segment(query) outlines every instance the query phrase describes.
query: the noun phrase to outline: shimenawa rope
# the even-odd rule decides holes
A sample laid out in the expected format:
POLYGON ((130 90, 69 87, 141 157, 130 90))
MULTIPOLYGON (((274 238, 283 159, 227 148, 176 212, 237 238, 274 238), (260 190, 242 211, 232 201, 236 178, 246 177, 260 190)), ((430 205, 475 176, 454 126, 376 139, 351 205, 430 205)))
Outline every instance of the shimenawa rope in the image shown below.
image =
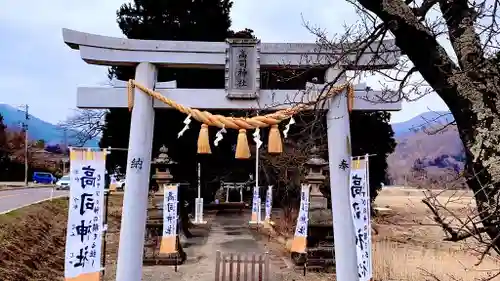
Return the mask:
MULTIPOLYGON (((239 129, 239 133, 236 151, 236 158, 242 159, 246 159, 250 158, 250 154, 246 134, 246 130, 260 128, 270 127, 268 153, 281 153, 282 149, 281 136, 278 127, 279 123, 291 117, 301 111, 307 109, 310 104, 299 104, 295 106, 268 114, 255 116, 250 118, 238 117, 229 117, 208 112, 184 106, 166 97, 161 94, 146 87, 132 79, 127 82, 128 104, 129 111, 133 106, 133 88, 136 87, 153 98, 158 100, 183 113, 191 116, 196 120, 203 123, 198 140, 198 153, 203 154, 207 154, 211 153, 208 137, 208 126, 213 126, 221 128, 239 129)), ((354 90, 351 84, 347 83, 337 86, 332 86, 326 95, 322 98, 326 99, 332 97, 346 89, 348 93, 348 110, 352 110, 354 90)))

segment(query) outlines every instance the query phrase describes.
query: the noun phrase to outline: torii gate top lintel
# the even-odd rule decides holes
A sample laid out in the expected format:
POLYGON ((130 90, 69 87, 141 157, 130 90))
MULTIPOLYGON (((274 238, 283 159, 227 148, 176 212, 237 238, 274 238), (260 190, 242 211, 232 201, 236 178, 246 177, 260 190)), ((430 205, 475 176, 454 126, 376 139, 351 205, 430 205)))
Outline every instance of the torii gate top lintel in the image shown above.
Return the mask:
MULTIPOLYGON (((253 108, 278 110, 295 103, 314 100, 322 91, 322 85, 308 83, 306 89, 290 90, 270 90, 260 89, 260 69, 267 67, 287 67, 291 66, 320 67, 328 66, 333 56, 337 55, 341 50, 323 50, 315 43, 262 43, 258 40, 238 39, 229 39, 223 42, 175 41, 143 40, 110 37, 63 29, 63 41, 72 48, 79 50, 83 60, 90 64, 105 65, 136 65, 142 62, 149 62, 160 67, 225 68, 225 89, 178 89, 175 82, 155 82, 154 87, 158 92, 186 106, 202 109, 244 109, 253 108)), ((77 95, 77 107, 82 108, 122 108, 127 106, 127 98, 123 93, 124 84, 116 83, 111 87, 79 87, 77 95)), ((357 62, 357 66, 383 69, 395 66, 400 55, 392 39, 373 43, 357 62), (387 51, 375 55, 370 48, 387 51)), ((356 85, 353 110, 401 110, 401 104, 396 96, 390 96, 379 91, 367 90, 364 85, 356 85)), ((169 106, 154 100, 154 107, 164 108, 169 106)), ((346 67, 352 67, 348 60, 357 54, 346 56, 346 67)))
MULTIPOLYGON (((258 40, 240 39, 229 39, 223 42, 149 40, 131 39, 105 36, 87 33, 64 28, 62 32, 64 42, 73 49, 80 50, 83 60, 91 64, 118 65, 134 65, 144 61, 170 67, 180 67, 193 66, 202 68, 217 67, 223 68, 226 64, 229 50, 233 47, 255 47, 260 66, 279 66, 284 64, 288 67, 326 66, 330 65, 332 56, 343 54, 347 50, 337 49, 329 49, 316 43, 262 43, 258 40), (114 55, 110 56, 110 50, 114 55), (191 57, 185 57, 187 53, 191 57), (154 52, 154 57, 150 55, 154 52)), ((400 50, 396 47, 394 39, 388 39, 370 44, 355 65, 361 68, 368 67, 378 69, 389 69, 396 65, 400 56, 400 50)), ((352 53, 340 62, 345 66, 354 67, 352 63, 356 56, 356 49, 347 49, 352 53)))

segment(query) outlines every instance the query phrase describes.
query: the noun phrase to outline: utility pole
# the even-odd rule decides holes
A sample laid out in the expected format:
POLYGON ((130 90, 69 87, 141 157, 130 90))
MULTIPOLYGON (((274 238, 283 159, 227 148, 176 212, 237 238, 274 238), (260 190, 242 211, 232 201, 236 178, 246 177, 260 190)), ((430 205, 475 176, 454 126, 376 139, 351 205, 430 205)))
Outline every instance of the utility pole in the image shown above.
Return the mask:
POLYGON ((28 129, 29 111, 29 107, 26 103, 26 105, 24 105, 25 119, 23 123, 23 129, 25 137, 25 181, 25 186, 28 187, 28 170, 29 166, 28 159, 28 148, 29 144, 28 135, 28 129))
MULTIPOLYGON (((67 139, 67 128, 63 128, 64 140, 64 141, 63 162, 62 172, 63 176, 65 175, 66 171, 66 164, 65 166, 66 158, 66 153, 68 148, 67 139)), ((69 155, 68 156, 69 158, 69 155)))

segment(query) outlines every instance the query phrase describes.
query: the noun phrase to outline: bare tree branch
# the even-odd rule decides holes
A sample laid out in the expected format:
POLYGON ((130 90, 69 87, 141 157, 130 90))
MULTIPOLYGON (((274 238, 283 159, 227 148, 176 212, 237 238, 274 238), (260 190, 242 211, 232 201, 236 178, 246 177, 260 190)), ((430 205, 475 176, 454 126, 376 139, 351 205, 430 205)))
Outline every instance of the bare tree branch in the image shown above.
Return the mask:
POLYGON ((103 110, 78 109, 73 116, 69 118, 65 121, 60 123, 59 125, 63 130, 67 130, 69 134, 68 137, 76 138, 77 142, 78 143, 74 145, 83 145, 88 141, 97 137, 100 136, 104 127, 104 118, 107 111, 103 110))
MULTIPOLYGON (((320 48, 341 49, 343 54, 353 53, 360 54, 378 40, 393 38, 403 54, 399 64, 390 70, 379 70, 368 66, 363 69, 352 67, 352 78, 370 74, 380 75, 380 87, 387 89, 394 89, 400 100, 414 101, 430 93, 437 93, 449 108, 454 120, 436 126, 432 124, 443 119, 441 114, 421 126, 429 135, 443 132, 451 126, 456 126, 462 141, 466 158, 464 172, 452 171, 451 185, 467 183, 474 192, 475 203, 468 206, 469 214, 464 218, 462 212, 448 207, 435 198, 424 201, 434 215, 434 221, 440 225, 450 241, 476 240, 482 247, 470 249, 481 254, 480 263, 485 256, 500 252, 500 143, 500 66, 498 12, 499 0, 478 1, 458 0, 410 0, 400 1, 378 0, 345 0, 355 7, 360 18, 359 22, 345 28, 344 34, 336 34, 329 38, 321 28, 313 28, 306 22, 309 31, 317 36, 320 48)), ((355 65, 362 60, 362 56, 343 56, 331 61, 355 65)), ((426 178, 426 170, 415 163, 414 170, 426 178)), ((432 185, 444 185, 435 181, 432 185)))

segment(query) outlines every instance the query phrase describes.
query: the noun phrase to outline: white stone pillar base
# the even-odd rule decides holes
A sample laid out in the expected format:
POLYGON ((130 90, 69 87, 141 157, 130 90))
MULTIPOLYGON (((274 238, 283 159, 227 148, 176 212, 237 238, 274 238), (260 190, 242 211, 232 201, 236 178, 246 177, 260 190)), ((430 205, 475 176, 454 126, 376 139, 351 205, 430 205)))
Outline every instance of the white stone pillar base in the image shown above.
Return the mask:
POLYGON ((203 198, 196 198, 195 201, 195 220, 191 223, 196 224, 205 224, 208 222, 203 220, 203 198))

